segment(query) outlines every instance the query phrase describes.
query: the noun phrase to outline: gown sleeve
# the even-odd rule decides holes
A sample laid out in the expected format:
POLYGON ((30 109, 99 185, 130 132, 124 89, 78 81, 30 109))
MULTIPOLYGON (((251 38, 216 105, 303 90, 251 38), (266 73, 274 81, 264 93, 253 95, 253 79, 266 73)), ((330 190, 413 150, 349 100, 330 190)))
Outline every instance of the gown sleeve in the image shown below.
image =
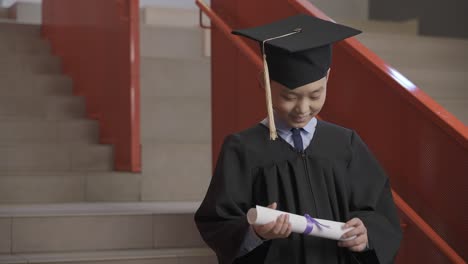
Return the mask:
POLYGON ((238 254, 249 228, 246 216, 246 212, 252 207, 252 182, 251 175, 248 163, 249 159, 238 135, 232 135, 225 139, 214 173, 206 195, 200 207, 195 214, 195 221, 201 235, 204 240, 215 252, 218 258, 219 263, 223 264, 232 263, 238 254))
POLYGON ((348 176, 350 219, 356 217, 362 220, 367 229, 370 250, 365 251, 361 253, 352 253, 354 259, 359 263, 378 263, 385 264, 393 262, 398 250, 402 236, 399 219, 392 196, 389 180, 385 173, 365 144, 354 131, 351 138, 351 149, 352 157, 348 167, 349 172, 348 176))

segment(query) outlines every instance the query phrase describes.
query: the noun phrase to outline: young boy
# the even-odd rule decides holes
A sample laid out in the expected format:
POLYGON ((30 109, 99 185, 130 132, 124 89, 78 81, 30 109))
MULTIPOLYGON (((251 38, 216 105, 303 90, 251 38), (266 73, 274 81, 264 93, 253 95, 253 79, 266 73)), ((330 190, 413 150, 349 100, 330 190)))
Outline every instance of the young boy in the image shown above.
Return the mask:
POLYGON ((232 32, 259 41, 265 60, 267 99, 271 96, 272 102, 268 117, 260 123, 242 132, 228 136, 223 145, 212 180, 204 200, 195 216, 195 220, 202 236, 206 242, 216 253, 220 263, 280 263, 284 264, 307 263, 392 263, 397 252, 402 235, 388 179, 380 166, 364 143, 354 131, 315 118, 324 104, 331 61, 331 43, 361 33, 354 29, 304 15, 298 15, 267 25, 232 32), (308 214, 313 217, 343 222, 354 229, 344 234, 343 238, 356 237, 347 241, 335 241, 291 232, 291 226, 286 215, 279 216, 276 221, 262 226, 249 226, 246 217, 246 212, 257 204, 299 215, 308 214))

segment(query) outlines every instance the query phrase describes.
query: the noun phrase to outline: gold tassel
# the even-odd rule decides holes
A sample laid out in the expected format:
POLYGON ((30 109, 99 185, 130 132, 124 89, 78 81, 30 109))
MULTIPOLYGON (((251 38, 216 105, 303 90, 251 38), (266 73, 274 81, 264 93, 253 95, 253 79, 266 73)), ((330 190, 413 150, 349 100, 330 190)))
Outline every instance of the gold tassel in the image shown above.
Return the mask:
POLYGON ((272 102, 271 90, 269 74, 268 65, 266 59, 265 47, 265 43, 272 40, 285 37, 302 32, 302 28, 297 28, 293 30, 293 31, 283 35, 274 37, 267 39, 262 42, 262 53, 263 57, 264 75, 264 80, 266 95, 266 101, 269 127, 270 137, 271 140, 276 140, 278 136, 277 135, 275 123, 274 118, 272 102))
POLYGON ((269 77, 269 73, 268 66, 266 60, 266 56, 267 55, 263 54, 264 74, 264 78, 266 97, 266 102, 267 108, 268 118, 270 137, 271 140, 276 140, 277 138, 277 134, 276 129, 273 112, 272 101, 271 89, 269 77))

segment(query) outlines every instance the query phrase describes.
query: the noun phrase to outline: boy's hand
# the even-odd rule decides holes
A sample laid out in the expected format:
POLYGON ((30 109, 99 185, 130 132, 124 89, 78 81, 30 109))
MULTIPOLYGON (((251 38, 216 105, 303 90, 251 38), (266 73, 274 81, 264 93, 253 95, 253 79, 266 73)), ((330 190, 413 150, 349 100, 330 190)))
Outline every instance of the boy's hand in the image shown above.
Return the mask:
MULTIPOLYGON (((284 238, 288 237, 291 233, 291 225, 289 221, 289 216, 286 214, 282 214, 284 215, 279 216, 276 220, 264 225, 254 225, 252 226, 257 235, 261 238, 265 240, 280 238, 284 238)), ((268 206, 268 208, 275 209, 277 208, 277 204, 273 203, 268 206)))
POLYGON ((338 246, 347 248, 351 251, 357 252, 361 252, 367 248, 368 242, 367 230, 362 221, 358 218, 353 218, 347 222, 343 228, 345 229, 348 228, 353 227, 355 228, 343 234, 342 238, 348 238, 353 236, 357 236, 354 239, 345 241, 339 241, 338 246))

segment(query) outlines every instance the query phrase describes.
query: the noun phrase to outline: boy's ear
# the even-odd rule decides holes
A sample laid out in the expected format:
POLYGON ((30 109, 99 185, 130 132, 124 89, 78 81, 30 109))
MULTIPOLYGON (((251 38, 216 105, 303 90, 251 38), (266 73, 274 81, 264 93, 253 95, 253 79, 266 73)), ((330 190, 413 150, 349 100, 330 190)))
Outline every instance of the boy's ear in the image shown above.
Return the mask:
POLYGON ((327 81, 328 79, 330 74, 331 68, 329 68, 327 72, 327 81))

